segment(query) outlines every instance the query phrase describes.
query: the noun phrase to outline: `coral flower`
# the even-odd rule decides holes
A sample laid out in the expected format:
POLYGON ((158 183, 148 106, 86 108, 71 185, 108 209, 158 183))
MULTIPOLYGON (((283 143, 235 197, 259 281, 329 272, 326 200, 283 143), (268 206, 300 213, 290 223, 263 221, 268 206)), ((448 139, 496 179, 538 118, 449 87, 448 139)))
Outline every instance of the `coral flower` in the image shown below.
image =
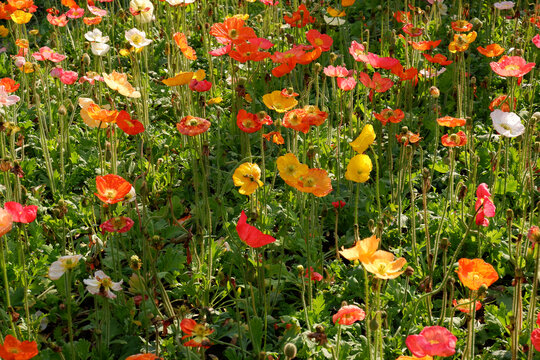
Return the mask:
POLYGON ((145 353, 147 354, 137 354, 129 356, 124 360, 152 360, 161 359, 163 358, 158 358, 155 354, 149 353, 145 353))
POLYGON ((385 125, 389 122, 393 123, 397 123, 401 122, 404 118, 404 116, 405 116, 403 111, 399 109, 394 110, 390 109, 385 109, 380 113, 374 113, 375 118, 380 121, 384 125, 385 125))
POLYGON ((194 337, 187 342, 182 345, 192 347, 201 347, 208 348, 212 345, 207 335, 213 334, 214 330, 209 328, 205 325, 199 324, 192 319, 185 318, 181 322, 180 326, 182 331, 187 334, 181 338, 184 339, 190 337, 194 337))
POLYGON ((356 86, 357 82, 355 78, 352 76, 344 78, 338 78, 337 80, 337 84, 340 89, 344 91, 348 91, 352 90, 356 86))
POLYGON ((311 17, 309 12, 304 4, 301 4, 295 12, 290 16, 284 15, 284 21, 292 27, 296 27, 300 28, 304 27, 308 24, 315 22, 315 18, 311 17))
POLYGON ((365 49, 364 45, 359 43, 355 41, 352 41, 351 45, 349 48, 349 52, 353 57, 356 61, 363 61, 360 56, 365 55, 365 49))
POLYGON ((426 356, 436 356, 447 357, 455 354, 455 347, 458 339, 446 328, 438 326, 428 326, 421 331, 419 335, 409 335, 406 340, 406 345, 413 355, 420 358, 426 356))
POLYGON ((308 173, 309 168, 306 164, 301 164, 293 153, 288 153, 288 154, 281 156, 277 158, 277 167, 280 175, 283 180, 288 181, 294 181, 298 178, 308 173))
POLYGON ((528 73, 535 67, 535 62, 527 63, 526 60, 519 56, 504 56, 497 62, 491 62, 490 65, 493 71, 497 74, 504 77, 521 77, 528 73))
POLYGON ((358 154, 349 161, 345 175, 345 179, 359 183, 363 183, 369 180, 369 175, 372 169, 372 163, 370 157, 364 154, 358 154))
POLYGON ((540 34, 536 34, 538 35, 535 35, 532 39, 533 44, 538 48, 540 48, 540 34))
POLYGON ((180 49, 184 56, 190 60, 196 60, 197 58, 196 53, 194 49, 188 45, 187 38, 185 34, 178 32, 172 35, 175 42, 180 49))
POLYGON ((412 21, 411 12, 397 11, 393 13, 393 16, 397 22, 406 24, 411 22, 412 21))
POLYGON ((476 193, 477 199, 475 206, 476 216, 475 221, 477 225, 485 226, 489 226, 489 220, 485 217, 494 217, 495 215, 496 208, 494 204, 490 198, 491 194, 489 191, 487 184, 483 183, 478 186, 476 193))
POLYGON ((370 89, 369 98, 371 102, 373 98, 373 92, 375 91, 381 93, 386 91, 390 89, 394 85, 393 81, 387 78, 383 78, 380 73, 376 72, 371 79, 367 73, 361 72, 360 75, 360 80, 362 84, 370 89))
POLYGON ((407 24, 401 29, 406 33, 406 34, 412 37, 418 37, 422 35, 424 31, 422 28, 416 27, 411 23, 407 24))
POLYGON ((185 116, 180 122, 176 124, 177 129, 181 134, 189 136, 195 136, 201 134, 205 132, 209 129, 211 123, 207 120, 202 118, 191 116, 185 116))
POLYGON ((348 144, 356 151, 361 154, 375 141, 376 135, 373 126, 370 124, 365 125, 360 134, 354 141, 348 144))
POLYGON ((402 145, 407 146, 409 143, 414 144, 421 140, 422 139, 419 135, 419 133, 417 134, 414 133, 409 130, 406 133, 402 134, 395 135, 397 140, 400 144, 404 144, 402 145))
POLYGON ((134 221, 128 217, 121 216, 117 217, 113 217, 100 225, 100 229, 103 231, 111 232, 124 233, 130 230, 134 224, 134 221))
POLYGON ((237 232, 241 240, 249 246, 253 248, 257 248, 275 242, 276 240, 273 236, 267 235, 263 233, 255 227, 247 223, 247 216, 244 211, 242 211, 236 227, 237 232))
POLYGON ((490 102, 489 109, 493 112, 496 108, 500 108, 501 111, 506 112, 510 112, 511 110, 510 104, 513 102, 514 109, 515 108, 517 101, 515 97, 512 98, 511 102, 508 96, 509 95, 500 95, 490 102))
POLYGON ((276 131, 273 131, 262 135, 266 140, 271 141, 278 145, 283 145, 284 143, 284 139, 280 132, 276 131))
POLYGON ((358 260, 363 263, 367 263, 371 257, 378 249, 380 240, 374 234, 370 237, 362 240, 356 241, 355 245, 351 248, 347 249, 342 248, 339 252, 343 257, 350 261, 358 260))
POLYGON ((376 277, 380 279, 392 279, 396 278, 404 272, 403 267, 407 264, 405 258, 401 257, 396 259, 393 253, 382 250, 378 250, 366 260, 368 262, 362 262, 365 269, 376 277))
POLYGON ((322 34, 318 31, 314 29, 310 29, 306 34, 306 38, 314 48, 319 48, 323 51, 329 51, 333 43, 333 39, 328 35, 324 34, 322 34))
POLYGON ((422 53, 422 54, 426 59, 427 60, 432 63, 436 63, 441 65, 444 66, 450 65, 453 61, 447 59, 447 57, 441 54, 437 54, 433 56, 430 56, 432 55, 426 53, 422 53))
POLYGON ((451 26, 454 31, 461 32, 467 32, 471 30, 472 30, 473 26, 474 25, 465 20, 459 20, 451 23, 451 26))
POLYGON ((440 126, 453 127, 464 126, 466 123, 466 119, 459 118, 455 118, 450 116, 444 116, 446 117, 439 118, 438 117, 437 122, 440 126))
POLYGON ((89 292, 94 295, 100 295, 111 299, 115 299, 116 295, 111 291, 121 291, 122 289, 121 284, 124 282, 121 279, 120 282, 113 282, 110 277, 106 275, 103 271, 100 270, 95 272, 94 278, 85 279, 83 282, 87 285, 86 287, 89 292))
POLYGON ((206 80, 204 80, 200 81, 196 79, 192 79, 189 84, 189 88, 193 91, 200 92, 206 92, 210 90, 212 86, 212 83, 206 80))
POLYGON ((120 176, 112 174, 108 174, 104 176, 96 176, 96 186, 98 193, 94 193, 99 199, 108 204, 114 204, 124 200, 124 197, 130 192, 131 188, 131 184, 120 176))
POLYGON ((61 16, 54 16, 50 14, 48 14, 47 17, 47 19, 51 25, 55 26, 62 27, 66 26, 69 20, 67 18, 66 14, 62 14, 61 16))
POLYGON ((294 187, 298 190, 302 192, 311 193, 317 197, 323 197, 329 194, 333 190, 331 184, 331 180, 328 175, 326 171, 322 169, 309 169, 306 173, 300 176, 293 181, 289 181, 285 180, 287 184, 294 187))
POLYGON ((246 162, 240 165, 235 171, 233 175, 234 186, 240 186, 239 193, 243 195, 250 195, 258 188, 264 184, 260 181, 261 171, 258 165, 253 163, 246 162))
POLYGON ((259 44, 249 43, 251 42, 244 42, 246 43, 238 44, 235 49, 229 52, 229 56, 234 59, 242 63, 249 61, 253 61, 258 62, 270 57, 272 55, 268 52, 263 52, 259 51, 259 44))
POLYGON ((127 78, 127 74, 115 72, 114 70, 111 74, 102 73, 105 82, 111 89, 117 91, 122 95, 127 97, 136 98, 140 98, 142 94, 138 91, 136 91, 134 87, 128 82, 127 78))
POLYGON ((311 105, 307 105, 303 108, 304 112, 304 120, 302 120, 306 122, 311 126, 318 126, 322 125, 327 118, 329 114, 325 112, 320 110, 317 106, 311 105))
POLYGON ((418 42, 410 41, 409 42, 413 48, 413 49, 421 51, 427 51, 432 49, 438 46, 441 42, 441 40, 437 40, 435 41, 422 41, 418 42))
POLYGON ((65 272, 73 269, 77 266, 79 262, 83 255, 67 255, 59 257, 57 261, 53 262, 49 268, 48 277, 52 280, 57 280, 61 278, 65 272))
MULTIPOLYGON (((472 299, 462 299, 458 300, 454 299, 453 302, 453 306, 458 310, 464 313, 469 313, 471 309, 471 305, 472 299)), ((482 305, 480 301, 476 301, 475 306, 475 310, 477 311, 481 309, 482 305)))
POLYGON ((296 106, 298 102, 295 98, 286 96, 284 96, 280 90, 276 90, 271 93, 265 94, 263 97, 263 101, 266 106, 270 109, 274 110, 281 113, 289 110, 296 106))
POLYGON ((351 325, 357 321, 360 321, 364 319, 366 314, 362 309, 357 306, 353 305, 348 305, 341 307, 339 311, 333 315, 332 319, 334 323, 334 325, 337 321, 340 325, 351 325))
POLYGON ((38 355, 38 350, 36 341, 25 341, 21 342, 11 335, 7 335, 4 340, 3 344, 0 347, 0 358, 7 360, 27 360, 32 358, 38 355))
POLYGON ((483 55, 487 57, 496 57, 500 55, 504 52, 505 49, 499 45, 495 43, 496 44, 491 44, 486 46, 485 48, 481 47, 477 47, 477 51, 483 55))
POLYGON ((253 29, 249 27, 244 27, 244 20, 240 19, 236 17, 232 17, 227 19, 222 23, 213 24, 210 30, 210 34, 214 36, 218 42, 225 45, 232 44, 239 44, 256 37, 256 35, 253 29))
POLYGON ((247 133, 252 133, 256 132, 262 128, 262 123, 259 118, 256 114, 250 113, 243 109, 240 109, 237 115, 237 126, 243 131, 247 133))
POLYGON ((415 356, 407 356, 401 355, 403 356, 399 356, 396 360, 433 360, 433 358, 431 356, 427 355, 423 357, 419 358, 415 356))
POLYGON ((441 139, 442 145, 443 145, 447 147, 457 147, 464 146, 467 142, 467 138, 466 134, 462 131, 457 132, 459 133, 451 134, 452 135, 447 134, 443 135, 441 139))
POLYGON ((513 138, 522 135, 525 131, 525 126, 521 122, 520 117, 516 114, 512 112, 505 112, 499 109, 495 109, 490 115, 493 123, 493 126, 498 133, 503 136, 513 138))
POLYGON ((305 273, 304 278, 310 278, 310 280, 314 282, 319 281, 319 282, 323 280, 323 276, 319 273, 315 271, 314 271, 313 267, 310 267, 310 270, 306 269, 305 273))
POLYGON ((348 70, 343 66, 339 66, 335 67, 331 65, 326 67, 323 70, 325 75, 331 77, 342 77, 340 78, 347 77, 349 74, 349 70, 348 70))
POLYGON ((399 64, 400 64, 399 60, 392 57, 381 57, 377 55, 369 52, 366 56, 361 54, 356 56, 355 59, 356 61, 360 61, 370 65, 374 68, 380 68, 388 70, 393 68, 399 64))
POLYGON ((116 123, 118 127, 128 135, 136 135, 145 131, 144 125, 140 121, 131 118, 128 112, 121 110, 116 118, 116 123))
POLYGON ((2 208, 0 208, 0 237, 5 235, 6 234, 10 231, 11 231, 13 222, 12 216, 10 212, 2 208))
POLYGON ((32 222, 36 219, 38 207, 35 205, 24 206, 16 202, 6 202, 4 205, 4 209, 8 211, 12 216, 12 221, 14 222, 27 224, 32 222))
POLYGON ((498 280, 499 276, 493 266, 481 259, 469 259, 463 258, 458 261, 458 268, 456 271, 461 282, 468 288, 475 291, 484 285, 488 287, 498 280))
POLYGON ((283 119, 282 125, 287 128, 289 128, 305 133, 309 131, 310 127, 309 123, 305 120, 306 118, 304 109, 295 109, 286 113, 283 119))
POLYGON ((102 17, 98 16, 94 16, 96 17, 84 17, 83 20, 84 23, 89 26, 92 25, 97 25, 101 23, 102 19, 102 17))

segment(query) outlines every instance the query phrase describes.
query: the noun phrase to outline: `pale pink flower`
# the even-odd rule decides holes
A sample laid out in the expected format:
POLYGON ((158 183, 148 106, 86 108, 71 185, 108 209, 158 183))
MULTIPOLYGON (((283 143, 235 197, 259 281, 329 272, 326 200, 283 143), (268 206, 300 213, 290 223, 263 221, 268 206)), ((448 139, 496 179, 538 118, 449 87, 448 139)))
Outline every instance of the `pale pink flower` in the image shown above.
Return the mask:
POLYGON ((331 65, 324 68, 324 74, 330 77, 346 77, 349 75, 349 71, 345 68, 346 67, 340 66, 335 67, 331 65))
POLYGON ((106 275, 103 271, 100 270, 95 272, 94 278, 85 279, 84 282, 87 286, 86 287, 89 292, 94 295, 100 295, 108 298, 115 299, 116 295, 110 290, 121 291, 122 289, 121 285, 123 281, 117 282, 113 282, 110 277, 106 275))
POLYGON ((67 17, 72 19, 76 19, 80 18, 84 16, 84 11, 86 11, 82 8, 80 7, 78 8, 71 8, 71 9, 67 11, 66 15, 67 17))
POLYGON ((344 91, 348 91, 352 90, 356 86, 357 82, 354 77, 350 76, 349 77, 343 78, 341 78, 341 77, 337 79, 337 84, 340 89, 344 91))
POLYGON ((46 46, 39 49, 39 52, 33 53, 32 56, 38 61, 42 61, 49 60, 56 63, 60 62, 66 58, 66 56, 64 55, 58 54, 48 47, 47 48, 46 46))
POLYGON ((5 87, 6 86, 1 85, 0 88, 0 108, 6 106, 10 106, 16 104, 20 99, 18 96, 14 95, 10 95, 6 92, 5 87))
POLYGON ((76 72, 72 71, 64 71, 60 76, 60 81, 65 84, 68 85, 74 84, 77 80, 78 79, 78 75, 76 72))

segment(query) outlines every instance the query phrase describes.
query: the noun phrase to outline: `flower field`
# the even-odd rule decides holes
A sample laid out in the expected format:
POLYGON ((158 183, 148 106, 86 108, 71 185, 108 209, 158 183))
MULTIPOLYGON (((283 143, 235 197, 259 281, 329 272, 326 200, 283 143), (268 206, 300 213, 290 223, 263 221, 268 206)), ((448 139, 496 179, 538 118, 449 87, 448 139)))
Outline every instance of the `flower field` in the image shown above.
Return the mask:
POLYGON ((372 0, 2 0, 0 10, 0 359, 103 360, 228 359, 283 360, 540 359, 540 132, 540 5, 539 1, 372 0))

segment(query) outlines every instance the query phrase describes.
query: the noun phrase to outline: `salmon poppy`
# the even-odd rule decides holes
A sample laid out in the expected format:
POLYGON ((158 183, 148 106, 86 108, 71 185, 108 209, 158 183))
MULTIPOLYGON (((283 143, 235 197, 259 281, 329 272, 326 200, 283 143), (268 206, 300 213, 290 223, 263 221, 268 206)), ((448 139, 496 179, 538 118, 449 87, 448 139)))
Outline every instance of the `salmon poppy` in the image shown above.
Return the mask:
POLYGON ((333 315, 332 319, 335 325, 336 321, 341 325, 351 325, 357 321, 364 320, 366 314, 362 309, 357 306, 353 305, 348 305, 341 307, 337 313, 333 315))
POLYGON ((459 147, 465 145, 467 142, 467 138, 466 134, 462 131, 457 132, 459 133, 450 134, 452 135, 447 134, 443 135, 441 139, 442 144, 447 147, 459 147))
POLYGON ((254 61, 256 62, 261 61, 271 56, 270 52, 259 51, 259 44, 253 44, 248 42, 244 42, 244 43, 236 45, 235 50, 230 51, 229 54, 230 57, 242 63, 249 61, 254 61))
POLYGON ((439 65, 445 66, 449 65, 453 63, 453 61, 447 59, 447 57, 441 54, 435 54, 434 56, 430 56, 432 55, 426 53, 422 53, 422 54, 429 62, 434 63, 441 64, 439 65))
POLYGON ((0 237, 5 235, 6 234, 11 231, 13 224, 13 219, 11 213, 7 210, 0 207, 0 237))
POLYGON ((101 108, 99 105, 92 103, 85 109, 87 113, 90 118, 97 122, 104 122, 106 123, 115 122, 118 115, 118 111, 114 110, 109 110, 101 108))
POLYGON ((276 241, 274 237, 263 233, 255 227, 247 223, 247 216, 244 211, 242 211, 236 227, 237 232, 241 240, 249 246, 253 248, 261 247, 276 241))
MULTIPOLYGON (((460 311, 464 313, 470 313, 472 300, 470 299, 462 299, 458 300, 454 299, 452 303, 455 308, 460 311)), ((475 310, 477 311, 481 309, 482 305, 480 301, 476 301, 475 306, 475 310)))
POLYGON ((511 110, 510 105, 512 101, 513 103, 513 107, 515 108, 517 101, 515 97, 512 98, 511 102, 508 96, 509 95, 500 95, 490 102, 489 108, 492 112, 497 108, 498 108, 502 111, 506 112, 510 112, 511 110))
POLYGON ((293 97, 283 96, 280 90, 276 90, 271 93, 265 94, 263 97, 263 101, 266 106, 270 109, 274 110, 278 112, 285 112, 291 109, 297 105, 298 101, 293 97))
POLYGON ((177 129, 181 134, 189 136, 195 136, 201 134, 205 132, 209 129, 211 123, 207 120, 202 118, 191 116, 185 116, 180 122, 176 124, 177 129))
POLYGON ((305 120, 306 118, 304 109, 295 109, 286 113, 283 118, 282 125, 287 128, 291 128, 291 129, 305 133, 309 131, 310 127, 309 123, 305 120))
POLYGON ((240 109, 237 115, 237 126, 243 131, 247 133, 252 133, 256 132, 262 128, 262 123, 256 114, 250 113, 243 109, 240 109))
POLYGON ((102 73, 105 82, 108 86, 108 87, 124 96, 134 98, 140 98, 142 94, 138 91, 136 91, 134 87, 128 82, 127 78, 127 74, 115 72, 114 70, 111 74, 102 73))
POLYGON ((131 218, 123 216, 115 217, 108 220, 100 225, 100 229, 103 231, 111 232, 124 233, 130 230, 134 224, 134 222, 131 218))
POLYGON ((448 329, 438 326, 428 326, 421 331, 419 335, 409 335, 406 339, 406 345, 413 355, 420 358, 426 356, 436 356, 447 357, 455 354, 455 348, 457 341, 457 337, 452 334, 448 329))
POLYGON ((5 91, 8 93, 12 93, 16 91, 17 91, 20 86, 20 84, 16 82, 13 79, 9 78, 5 77, 7 78, 2 78, 0 81, 0 86, 4 86, 5 91))
POLYGON ((284 139, 280 132, 277 131, 273 131, 262 135, 266 140, 271 141, 276 144, 279 145, 283 145, 284 143, 284 139))
POLYGON ((317 106, 311 105, 307 105, 303 107, 304 113, 304 121, 305 121, 311 126, 318 126, 322 125, 327 118, 329 114, 325 112, 320 110, 317 106))
POLYGON ((473 26, 474 25, 465 20, 459 20, 451 23, 451 26, 454 31, 461 32, 467 32, 471 30, 472 30, 473 26))
POLYGON ((209 328, 205 325, 199 324, 192 319, 185 318, 181 321, 180 325, 181 329, 186 335, 181 338, 184 339, 190 337, 193 338, 182 345, 189 347, 200 347, 209 348, 211 345, 210 338, 209 340, 208 335, 212 334, 215 330, 209 328))
POLYGON ((239 44, 256 37, 256 35, 253 29, 249 27, 244 27, 244 20, 236 17, 232 17, 227 19, 222 23, 213 24, 210 30, 210 34, 214 36, 218 42, 225 45, 232 44, 239 44))
POLYGON ((349 91, 354 89, 357 83, 356 79, 352 76, 344 78, 338 78, 337 80, 337 84, 340 89, 344 91, 349 91))
POLYGON ((484 285, 488 287, 498 280, 499 277, 493 266, 481 259, 469 259, 463 258, 458 261, 458 268, 456 271, 462 284, 471 290, 475 291, 484 285))
POLYGON ((437 122, 440 126, 453 127, 464 126, 466 123, 466 119, 459 118, 455 118, 450 116, 444 116, 446 117, 439 118, 438 117, 437 122))
POLYGON ((406 33, 406 34, 412 37, 418 37, 422 35, 424 31, 422 28, 416 27, 411 23, 407 24, 401 29, 406 33))
POLYGON ((84 17, 83 20, 84 23, 89 26, 92 25, 97 25, 101 23, 102 19, 102 17, 98 16, 94 16, 96 17, 84 17))
POLYGON ((0 358, 7 360, 27 360, 32 358, 38 355, 38 350, 36 341, 20 341, 11 335, 6 335, 6 336, 2 345, 0 345, 0 358))
POLYGON ((261 176, 261 170, 257 164, 247 162, 242 164, 234 171, 233 178, 234 185, 240 187, 239 192, 240 194, 249 196, 259 187, 263 186, 263 182, 259 180, 261 176))
POLYGON ((311 17, 309 12, 305 5, 301 4, 295 12, 290 16, 284 15, 284 21, 292 27, 300 28, 304 27, 308 24, 315 22, 315 18, 311 17))
POLYGON ((124 200, 124 198, 130 191, 132 187, 130 183, 120 176, 113 174, 108 174, 104 176, 96 176, 96 186, 98 193, 94 193, 99 199, 108 204, 114 204, 124 200))
POLYGON ((436 47, 440 44, 441 40, 437 40, 435 41, 421 41, 419 42, 409 41, 409 43, 413 48, 413 49, 421 51, 427 51, 432 49, 436 47))
POLYGON ((390 109, 385 109, 380 113, 374 113, 375 118, 380 121, 384 125, 385 125, 389 122, 393 123, 397 123, 401 122, 404 118, 405 115, 403 111, 399 109, 394 110, 390 109))
POLYGON ((331 184, 331 180, 328 175, 326 171, 322 169, 309 169, 306 173, 300 176, 293 181, 286 181, 288 185, 295 187, 299 191, 307 193, 311 193, 317 197, 323 197, 329 194, 333 190, 331 184))
POLYGON ((419 133, 417 134, 414 133, 409 130, 406 133, 402 134, 395 135, 398 142, 404 146, 407 146, 409 143, 413 144, 418 142, 422 139, 419 135, 419 133))
POLYGON ((355 41, 352 41, 351 45, 349 48, 349 52, 353 57, 355 60, 356 61, 363 61, 360 57, 361 55, 365 55, 365 46, 355 41))
POLYGON ((162 359, 153 354, 149 353, 145 353, 147 354, 138 354, 129 356, 124 360, 151 360, 162 359))
POLYGON ((324 68, 323 71, 326 76, 333 77, 347 77, 349 74, 349 70, 348 70, 343 66, 338 66, 336 67, 331 65, 324 68))
POLYGON ((183 55, 190 60, 196 60, 197 58, 195 50, 191 47, 188 44, 186 35, 180 32, 175 32, 177 33, 173 34, 173 38, 175 42, 180 49, 183 55))
POLYGON ((477 51, 483 55, 487 57, 496 57, 502 54, 505 50, 504 48, 499 45, 495 43, 496 44, 491 44, 486 46, 485 48, 481 47, 482 46, 477 47, 477 51))
POLYGON ((369 98, 371 102, 373 98, 373 92, 375 91, 380 93, 389 90, 394 84, 392 80, 388 78, 383 78, 380 73, 376 72, 371 79, 367 73, 361 72, 360 75, 360 80, 362 84, 370 89, 369 98))
POLYGON ((532 39, 533 44, 538 48, 540 48, 540 34, 536 34, 538 35, 535 35, 532 39))
POLYGON ((36 205, 32 205, 24 206, 16 202, 6 202, 4 205, 4 209, 8 211, 11 214, 13 222, 21 223, 25 223, 25 224, 33 222, 36 219, 38 207, 36 205))
POLYGON ((366 262, 362 262, 362 264, 367 271, 372 274, 376 277, 380 279, 395 279, 404 272, 403 268, 407 262, 405 258, 401 257, 396 259, 393 253, 382 250, 378 250, 368 258, 366 262))
POLYGON ((307 165, 300 163, 296 156, 292 153, 288 153, 288 154, 278 157, 276 162, 280 177, 284 180, 291 182, 307 173, 309 169, 307 165))
POLYGON ((346 249, 342 248, 339 252, 341 256, 350 261, 358 260, 363 263, 368 262, 370 258, 378 249, 380 241, 374 234, 370 237, 362 240, 356 241, 354 247, 346 249))
POLYGON ((135 135, 141 133, 145 131, 144 125, 139 121, 135 119, 131 119, 130 114, 123 110, 121 110, 116 118, 116 123, 120 129, 124 131, 127 135, 135 135))
POLYGON ((506 77, 521 77, 530 72, 535 66, 535 62, 527 63, 526 60, 519 56, 504 56, 497 62, 491 62, 490 66, 495 73, 501 76, 506 77))
POLYGON ((318 31, 314 29, 310 29, 306 34, 306 38, 311 45, 316 48, 320 48, 323 51, 329 51, 333 43, 333 39, 328 35, 324 34, 322 34, 318 31))
POLYGON ((374 68, 380 68, 389 70, 401 63, 396 59, 392 57, 381 57, 376 54, 368 52, 370 53, 363 55, 361 54, 356 56, 355 59, 356 61, 360 61, 370 65, 374 68))

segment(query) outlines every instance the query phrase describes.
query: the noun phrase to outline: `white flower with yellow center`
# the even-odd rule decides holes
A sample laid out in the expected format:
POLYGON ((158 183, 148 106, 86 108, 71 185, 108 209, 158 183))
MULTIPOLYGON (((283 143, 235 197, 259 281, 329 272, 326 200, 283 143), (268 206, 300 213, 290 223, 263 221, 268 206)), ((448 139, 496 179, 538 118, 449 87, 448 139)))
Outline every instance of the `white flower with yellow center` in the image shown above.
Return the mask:
POLYGON ((113 282, 110 277, 106 275, 103 271, 100 270, 95 272, 94 278, 86 279, 85 278, 84 282, 87 286, 86 287, 89 292, 94 295, 98 294, 99 295, 113 299, 117 296, 110 290, 118 291, 122 290, 121 283, 122 285, 123 279, 119 282, 113 282))
POLYGON ((148 45, 153 41, 151 40, 146 38, 146 35, 144 31, 140 31, 136 28, 132 28, 131 30, 126 31, 125 36, 126 40, 134 47, 138 49, 144 47, 148 45))
POLYGON ((62 256, 56 261, 52 263, 49 269, 48 275, 51 280, 57 280, 67 271, 74 269, 78 265, 79 261, 82 257, 82 255, 69 255, 65 256, 62 256))
POLYGON ((498 133, 503 136, 508 137, 515 137, 519 136, 523 134, 525 130, 525 126, 521 122, 520 117, 516 114, 512 112, 505 112, 499 109, 495 109, 490 115, 493 122, 493 126, 498 133))

